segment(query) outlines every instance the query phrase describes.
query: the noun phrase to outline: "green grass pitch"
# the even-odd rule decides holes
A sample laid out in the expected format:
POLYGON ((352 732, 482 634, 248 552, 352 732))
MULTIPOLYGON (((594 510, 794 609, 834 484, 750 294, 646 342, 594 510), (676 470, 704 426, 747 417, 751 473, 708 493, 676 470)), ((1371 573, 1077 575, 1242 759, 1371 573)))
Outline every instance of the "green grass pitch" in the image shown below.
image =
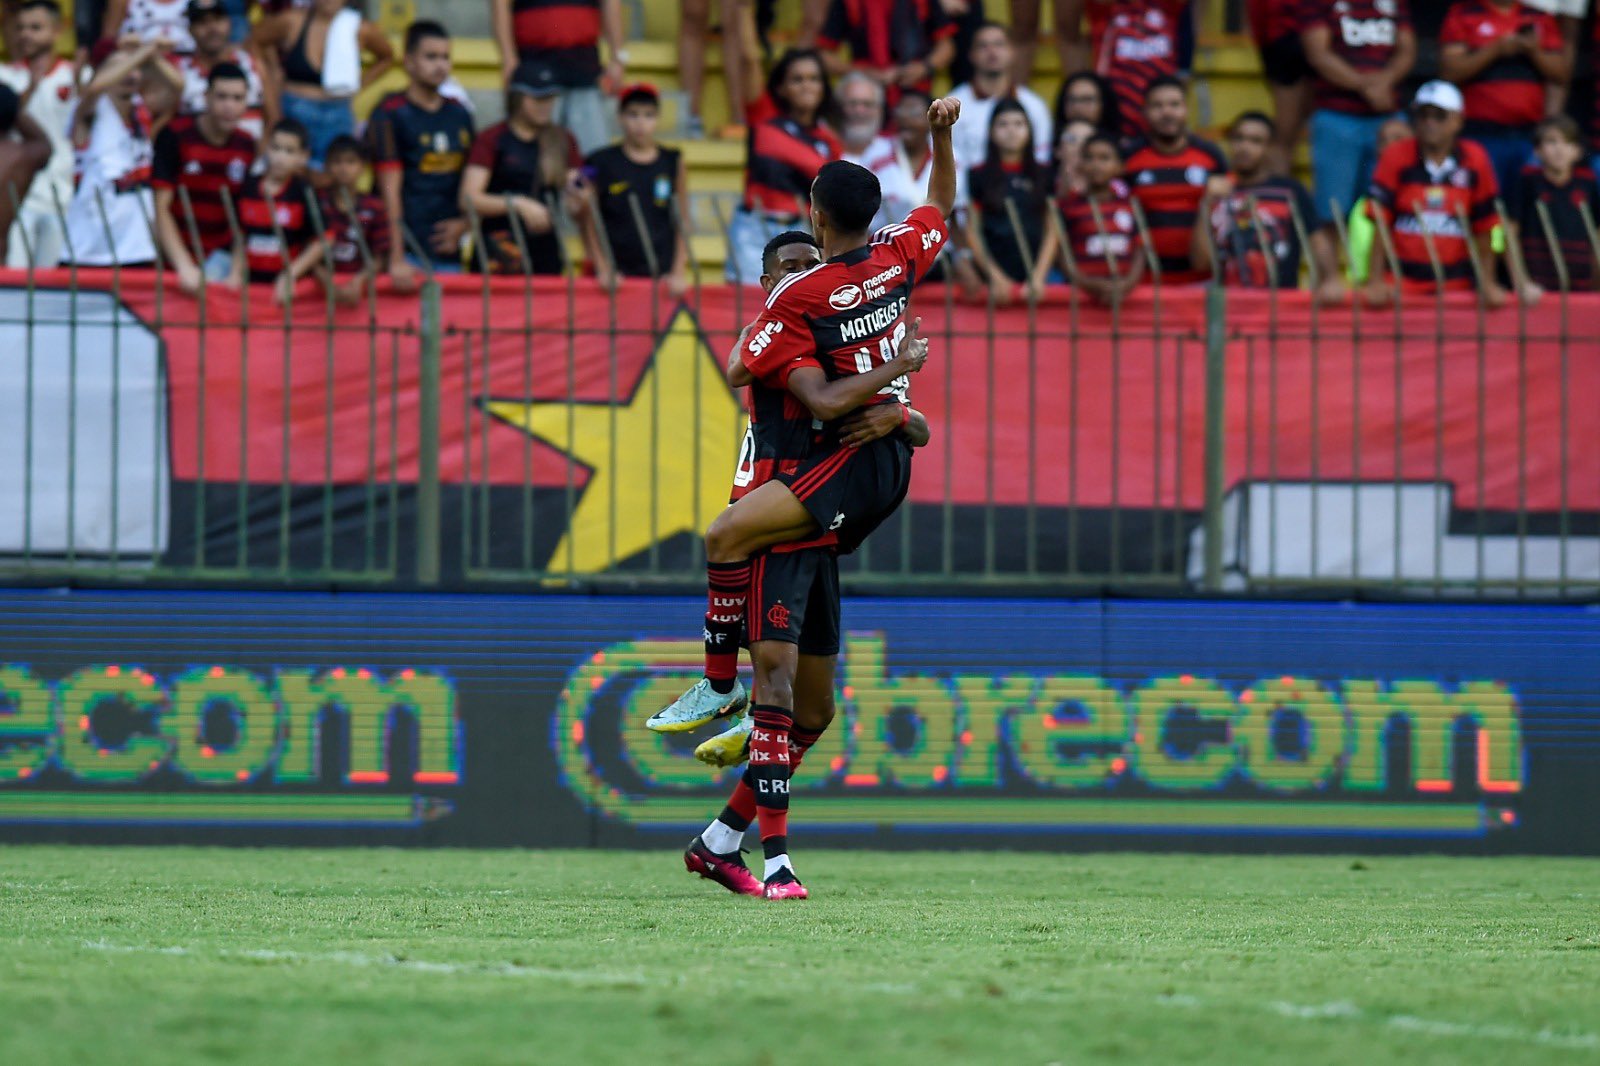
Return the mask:
POLYGON ((1352 1062, 1600 1062, 1600 863, 1578 860, 1073 854, 798 852, 814 900, 780 905, 734 898, 684 873, 676 853, 0 847, 0 1063, 486 1064, 491 1063, 801 1063, 1352 1062))

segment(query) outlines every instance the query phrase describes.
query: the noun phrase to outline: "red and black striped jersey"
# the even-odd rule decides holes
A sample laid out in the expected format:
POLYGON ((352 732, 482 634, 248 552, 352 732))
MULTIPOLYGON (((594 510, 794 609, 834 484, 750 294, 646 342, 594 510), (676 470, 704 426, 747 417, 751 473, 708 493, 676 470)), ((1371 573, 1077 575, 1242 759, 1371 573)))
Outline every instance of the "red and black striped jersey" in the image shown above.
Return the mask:
POLYGON ((512 0, 512 33, 519 56, 534 55, 552 65, 562 85, 577 87, 593 85, 601 72, 598 47, 602 27, 600 0, 512 0))
POLYGON ((217 144, 201 133, 200 116, 180 116, 171 120, 156 137, 150 181, 154 188, 175 190, 172 211, 186 245, 191 235, 178 189, 186 190, 203 254, 232 245, 232 235, 222 191, 226 187, 234 199, 238 198, 256 154, 255 140, 238 128, 217 144))
POLYGON ((1258 46, 1268 45, 1286 36, 1299 33, 1304 19, 1304 0, 1247 0, 1247 20, 1252 37, 1258 46))
MULTIPOLYGON (((1409 0, 1336 0, 1331 3, 1307 3, 1304 8, 1304 30, 1326 25, 1330 32, 1330 49, 1358 72, 1375 72, 1386 66, 1393 56, 1401 30, 1411 28, 1409 0)), ((1319 110, 1330 110, 1361 115, 1376 114, 1369 103, 1359 92, 1335 86, 1318 76, 1314 84, 1314 107, 1319 110)))
MULTIPOLYGON (((1545 115, 1546 83, 1528 56, 1500 57, 1462 86, 1467 132, 1490 134, 1530 131, 1545 115)), ((1554 17, 1516 2, 1504 7, 1487 0, 1461 0, 1451 7, 1440 32, 1440 44, 1462 44, 1472 51, 1497 46, 1500 40, 1525 31, 1533 34, 1541 51, 1560 52, 1563 46, 1562 34, 1554 17)))
POLYGON ((792 118, 781 116, 751 126, 749 137, 744 206, 749 209, 781 216, 802 216, 807 215, 811 182, 824 164, 841 158, 844 149, 835 134, 824 125, 804 127, 792 118))
POLYGON ((1150 241, 1161 269, 1161 281, 1172 284, 1184 284, 1205 280, 1208 275, 1194 268, 1190 254, 1194 225, 1207 181, 1211 176, 1226 173, 1228 168, 1220 150, 1208 141, 1190 136, 1179 151, 1167 154, 1146 141, 1136 144, 1126 159, 1124 177, 1144 214, 1150 241))
POLYGON ((822 428, 806 406, 787 390, 766 385, 756 381, 747 388, 745 404, 749 420, 730 496, 730 504, 781 473, 792 473, 809 454, 822 428))
MULTIPOLYGON (((906 332, 904 315, 913 287, 926 273, 949 238, 946 221, 936 207, 925 204, 912 211, 904 222, 883 228, 866 245, 784 279, 773 290, 741 353, 742 362, 757 380, 773 388, 785 388, 790 374, 802 366, 821 367, 830 380, 870 371, 879 364, 893 359, 906 332)), ((893 402, 907 403, 907 384, 903 378, 880 392, 874 403, 893 402)))
POLYGON ((1233 193, 1215 202, 1208 220, 1224 284, 1235 287, 1292 289, 1298 287, 1301 260, 1303 251, 1293 216, 1297 211, 1308 234, 1316 225, 1316 216, 1310 194, 1300 182, 1290 177, 1271 176, 1253 185, 1236 187, 1233 193))
MULTIPOLYGON (((940 0, 832 0, 817 40, 817 48, 828 53, 848 43, 855 66, 880 70, 894 67, 918 60, 924 60, 936 42, 955 35, 958 28, 948 17, 940 0)), ((888 90, 888 105, 892 108, 898 98, 899 87, 893 84, 888 90)), ((931 77, 915 86, 925 92, 931 89, 931 77)))
POLYGON ((354 194, 351 210, 344 210, 337 198, 325 194, 321 202, 323 222, 330 244, 330 255, 335 273, 356 273, 365 269, 366 261, 360 246, 364 240, 373 262, 382 268, 389 250, 389 228, 386 212, 381 198, 371 194, 354 194))
POLYGON ((1143 244, 1133 212, 1131 195, 1127 186, 1119 180, 1112 183, 1108 196, 1094 198, 1082 193, 1072 193, 1058 202, 1064 230, 1071 253, 1074 267, 1080 276, 1099 278, 1128 275, 1134 256, 1142 254, 1143 244))
POLYGON ((1561 277, 1556 263, 1557 255, 1565 265, 1568 285, 1572 291, 1600 291, 1600 279, 1595 276, 1595 256, 1582 215, 1582 206, 1588 204, 1591 220, 1600 220, 1600 193, 1594 172, 1585 167, 1578 168, 1564 185, 1556 186, 1537 166, 1529 166, 1521 174, 1516 204, 1510 208, 1518 225, 1521 252, 1529 274, 1534 281, 1549 291, 1560 291, 1561 277), (1551 245, 1539 209, 1542 203, 1555 237, 1555 249, 1551 245))
POLYGON ((238 205, 239 221, 244 237, 244 249, 249 278, 253 281, 273 281, 315 236, 307 198, 308 186, 301 178, 293 178, 269 200, 260 175, 249 179, 240 195, 238 205))
POLYGON ((1392 227, 1394 249, 1404 281, 1413 287, 1431 291, 1437 281, 1428 246, 1430 241, 1439 260, 1446 289, 1471 289, 1475 285, 1469 242, 1475 234, 1490 232, 1499 222, 1494 203, 1498 190, 1494 169, 1485 149, 1471 140, 1459 139, 1452 154, 1436 167, 1423 160, 1417 140, 1409 139, 1389 145, 1381 156, 1374 171, 1369 196, 1369 214, 1392 227))
POLYGON ((1178 15, 1171 0, 1134 0, 1115 6, 1100 38, 1095 63, 1097 73, 1107 80, 1113 90, 1124 129, 1142 134, 1147 128, 1144 112, 1144 95, 1150 84, 1160 77, 1176 76, 1178 69, 1178 15))

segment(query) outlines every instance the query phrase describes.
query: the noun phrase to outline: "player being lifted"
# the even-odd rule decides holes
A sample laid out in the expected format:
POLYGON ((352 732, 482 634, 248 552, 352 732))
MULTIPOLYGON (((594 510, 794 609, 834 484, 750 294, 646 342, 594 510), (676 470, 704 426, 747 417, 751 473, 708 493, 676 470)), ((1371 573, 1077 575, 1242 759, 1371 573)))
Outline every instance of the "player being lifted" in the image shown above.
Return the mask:
MULTIPOLYGON (((792 684, 794 721, 789 744, 791 774, 834 719, 835 664, 841 634, 836 533, 825 533, 807 542, 778 545, 751 562, 764 574, 763 589, 789 598, 778 616, 786 623, 780 628, 772 624, 773 602, 752 602, 749 610, 764 615, 763 640, 794 644, 797 652, 792 684)), ((750 379, 746 403, 751 418, 729 502, 735 502, 786 467, 793 468, 810 454, 814 434, 812 413, 790 393, 750 379)), ((723 811, 684 851, 686 869, 739 894, 764 896, 766 887, 745 865, 739 850, 746 830, 757 815, 754 778, 747 768, 723 811)), ((877 404, 858 410, 839 426, 845 444, 860 446, 896 432, 915 447, 922 447, 930 437, 922 414, 899 405, 877 404)), ((774 237, 763 250, 761 284, 768 293, 785 277, 822 263, 817 240, 803 231, 791 231, 774 237)), ((714 766, 732 766, 744 761, 753 724, 747 715, 734 727, 698 746, 695 756, 714 766)), ((752 328, 747 326, 730 354, 728 372, 735 382, 748 380, 740 360, 752 328)), ((904 343, 914 361, 925 357, 927 344, 910 331, 904 343)), ((767 644, 755 645, 752 658, 768 666, 767 644)), ((789 896, 805 890, 785 884, 773 890, 789 896)))
POLYGON ((852 448, 838 434, 838 420, 863 404, 908 403, 906 375, 921 365, 898 346, 907 337, 904 315, 913 286, 926 274, 949 236, 944 218, 953 208, 956 182, 950 130, 960 111, 955 100, 936 100, 928 110, 933 144, 928 204, 913 210, 906 220, 869 237, 867 228, 882 199, 878 181, 869 170, 842 161, 823 166, 811 188, 811 220, 826 262, 786 278, 772 289, 764 311, 752 326, 741 354, 742 368, 763 385, 793 393, 824 425, 823 438, 793 470, 784 469, 719 515, 707 531, 708 609, 705 622, 706 677, 647 723, 652 729, 682 732, 743 709, 748 700, 736 676, 739 637, 751 595, 773 607, 748 614, 757 677, 749 757, 767 872, 767 898, 805 897, 788 861, 786 833, 795 646, 772 641, 762 650, 762 625, 791 618, 786 597, 805 596, 806 588, 773 590, 750 557, 766 548, 836 533, 841 550, 851 550, 899 506, 910 484, 910 447, 898 434, 852 448))

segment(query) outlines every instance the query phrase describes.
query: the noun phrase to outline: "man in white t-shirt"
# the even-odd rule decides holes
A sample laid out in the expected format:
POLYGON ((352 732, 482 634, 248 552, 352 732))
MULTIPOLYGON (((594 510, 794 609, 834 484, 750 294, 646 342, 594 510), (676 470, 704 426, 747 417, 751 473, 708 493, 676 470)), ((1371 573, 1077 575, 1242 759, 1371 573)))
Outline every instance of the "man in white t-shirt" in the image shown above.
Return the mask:
POLYGON ((872 170, 873 163, 887 157, 892 151, 892 139, 883 134, 884 121, 885 91, 882 85, 860 71, 852 70, 839 80, 836 90, 841 116, 840 136, 844 149, 843 158, 872 170))
POLYGON ((190 34, 195 46, 193 52, 172 55, 171 61, 185 80, 179 113, 197 115, 206 111, 206 93, 211 69, 222 63, 234 64, 245 73, 247 86, 247 108, 237 127, 261 142, 265 131, 278 120, 276 101, 263 95, 263 82, 250 51, 230 40, 231 18, 221 0, 189 0, 186 10, 190 34))
MULTIPOLYGON (((30 263, 41 269, 57 266, 64 247, 62 215, 73 194, 73 155, 67 128, 79 95, 72 61, 57 55, 56 49, 62 26, 62 14, 56 0, 26 0, 16 11, 13 38, 18 59, 0 68, 0 83, 9 86, 24 102, 25 113, 43 130, 51 145, 51 159, 32 181, 8 235, 5 266, 25 269, 30 263)), ((0 195, 9 200, 9 191, 0 188, 0 195)))
POLYGON ((969 170, 982 164, 986 155, 990 118, 995 102, 1004 97, 1015 97, 1022 105, 1032 127, 1035 154, 1041 163, 1049 162, 1053 146, 1051 112, 1046 103, 1026 86, 1014 83, 1012 73, 1015 51, 1007 29, 998 23, 986 22, 975 31, 970 51, 973 74, 971 81, 955 88, 950 95, 961 104, 961 121, 953 128, 953 146, 958 173, 963 179, 969 170))

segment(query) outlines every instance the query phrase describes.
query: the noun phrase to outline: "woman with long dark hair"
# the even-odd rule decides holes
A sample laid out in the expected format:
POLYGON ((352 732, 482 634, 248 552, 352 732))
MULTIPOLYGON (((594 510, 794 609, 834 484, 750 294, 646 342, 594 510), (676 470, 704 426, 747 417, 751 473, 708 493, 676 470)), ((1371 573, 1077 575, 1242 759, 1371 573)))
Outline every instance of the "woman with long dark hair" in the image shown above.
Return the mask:
POLYGON ((1011 98, 997 102, 990 119, 986 161, 969 172, 968 185, 973 219, 968 229, 978 270, 987 281, 997 303, 1009 303, 1017 294, 1017 287, 1030 284, 1030 265, 1035 261, 1045 233, 1046 208, 1051 186, 1049 170, 1035 156, 1031 125, 1021 104, 1011 98))
POLYGON ((1124 136, 1115 95, 1109 83, 1093 71, 1084 70, 1073 74, 1064 81, 1055 101, 1053 129, 1059 131, 1072 121, 1085 121, 1094 126, 1097 131, 1116 138, 1124 136))
POLYGON ((807 226, 810 184, 823 164, 841 158, 844 149, 831 127, 834 109, 832 94, 821 56, 815 50, 789 50, 778 59, 768 77, 765 107, 754 106, 749 134, 744 196, 729 228, 730 245, 726 271, 728 280, 745 284, 757 284, 761 273, 761 253, 767 241, 783 231, 807 226))

